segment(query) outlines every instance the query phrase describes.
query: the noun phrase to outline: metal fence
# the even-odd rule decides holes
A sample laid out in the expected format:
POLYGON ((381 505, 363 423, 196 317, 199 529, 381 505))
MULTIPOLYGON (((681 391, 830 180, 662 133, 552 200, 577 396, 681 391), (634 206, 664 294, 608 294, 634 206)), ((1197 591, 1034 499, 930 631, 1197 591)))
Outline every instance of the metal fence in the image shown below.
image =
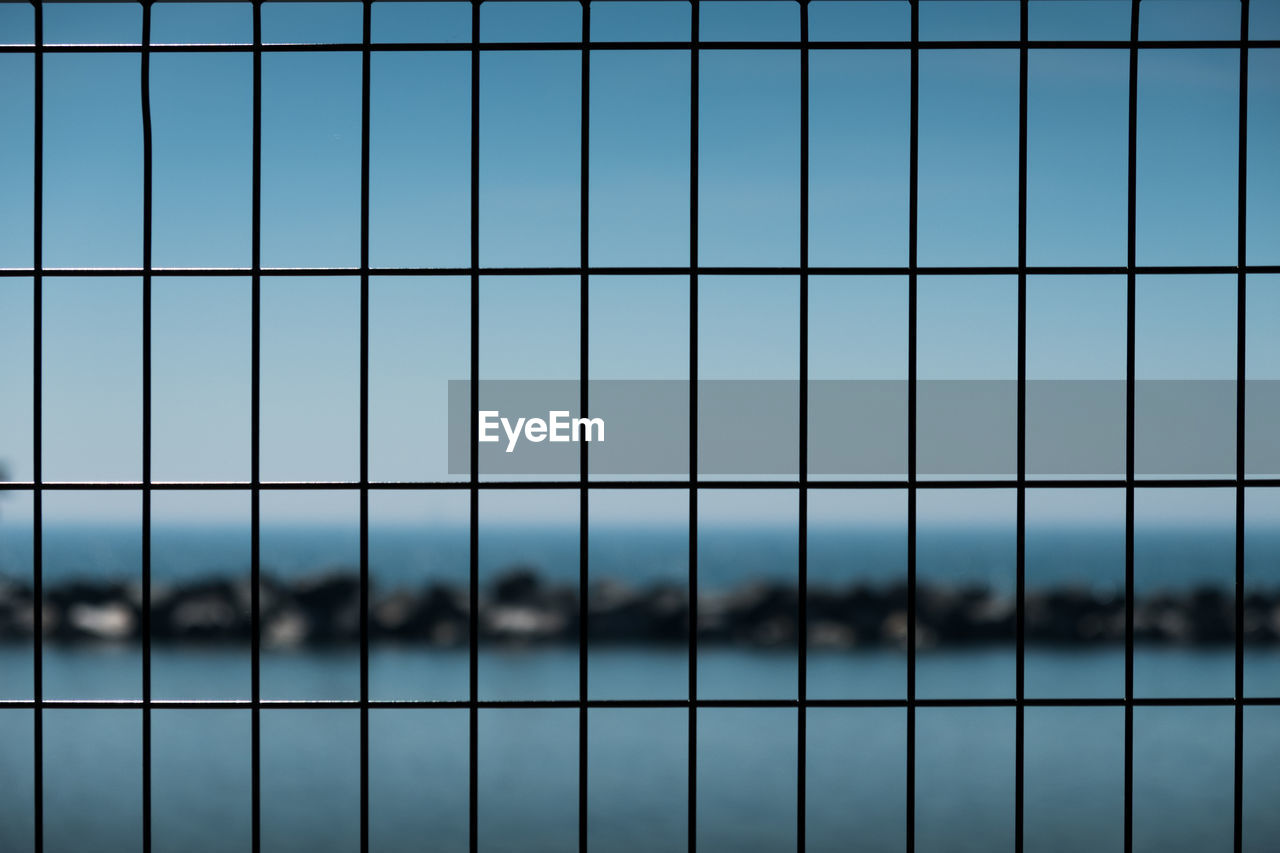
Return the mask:
MULTIPOLYGON (((1245 234, 1249 49, 1280 47, 1280 42, 1248 39, 1249 0, 1241 0, 1239 40, 1139 41, 1139 0, 1132 0, 1127 41, 1039 41, 1028 38, 1028 0, 1010 0, 1020 7, 1020 38, 1010 41, 921 41, 919 3, 912 3, 910 41, 810 41, 807 0, 802 0, 799 42, 702 42, 699 37, 699 0, 692 0, 692 34, 688 42, 591 42, 591 0, 582 1, 582 38, 573 42, 480 42, 481 0, 472 0, 470 43, 371 43, 372 0, 363 0, 363 41, 340 44, 263 44, 260 0, 253 0, 253 44, 150 44, 152 2, 142 2, 142 39, 138 45, 44 45, 41 2, 34 2, 35 44, 0 47, 0 52, 34 54, 33 267, 1 270, 0 275, 33 279, 33 480, 0 484, 1 489, 31 492, 34 508, 34 596, 41 601, 42 494, 54 490, 136 490, 142 497, 142 588, 145 603, 151 598, 151 494, 157 490, 248 490, 251 496, 252 594, 251 698, 244 700, 156 700, 151 695, 151 637, 148 608, 142 608, 142 697, 135 700, 48 700, 43 698, 41 634, 35 631, 33 699, 0 701, 0 707, 33 710, 35 850, 43 850, 42 711, 47 708, 134 708, 142 713, 143 850, 151 848, 151 710, 185 708, 248 709, 252 716, 252 839, 255 852, 260 844, 260 710, 280 708, 352 708, 360 713, 360 848, 369 846, 369 710, 406 707, 467 709, 470 717, 470 845, 478 849, 478 711, 483 708, 561 708, 578 710, 578 846, 587 849, 588 710, 595 708, 675 708, 688 710, 688 846, 696 849, 698 708, 787 708, 797 710, 797 850, 805 849, 806 710, 813 707, 900 707, 906 715, 906 850, 915 845, 915 711, 923 707, 1013 707, 1016 751, 1015 850, 1023 846, 1023 709, 1038 706, 1111 706, 1125 709, 1125 848, 1133 846, 1133 708, 1143 706, 1218 706, 1234 708, 1234 850, 1242 850, 1243 709, 1251 705, 1280 705, 1280 696, 1244 696, 1244 513, 1246 486, 1280 486, 1280 479, 1245 478, 1244 382, 1236 382, 1235 478, 1177 479, 1134 477, 1135 277, 1144 273, 1236 275, 1237 281, 1236 378, 1245 372, 1246 275, 1280 272, 1280 266, 1245 265, 1245 234), (799 280, 799 475, 795 480, 699 481, 696 384, 690 383, 690 474, 688 480, 589 481, 584 443, 578 481, 482 481, 478 473, 478 446, 472 443, 469 481, 380 483, 369 479, 369 285, 371 276, 469 276, 472 435, 477 427, 481 277, 532 274, 580 276, 580 411, 587 414, 589 276, 663 274, 689 276, 689 375, 698 378, 698 279, 702 274, 793 275, 799 280), (579 698, 539 701, 481 700, 478 688, 478 507, 482 489, 570 489, 580 494, 580 590, 587 590, 588 497, 590 489, 686 489, 689 503, 689 602, 688 699, 671 700, 588 700, 587 631, 579 631, 579 698), (263 700, 260 690, 259 519, 263 490, 354 489, 360 496, 360 575, 362 600, 368 602, 369 492, 376 490, 459 489, 470 496, 470 699, 458 701, 379 701, 369 699, 369 608, 361 608, 359 700, 263 700), (1213 48, 1239 51, 1239 168, 1237 263, 1223 266, 1139 266, 1135 252, 1138 50, 1213 48), (707 267, 698 265, 699 57, 704 50, 796 50, 800 59, 800 263, 782 267, 707 267), (149 91, 153 52, 241 52, 253 55, 252 265, 242 268, 164 270, 151 264, 152 151, 149 91), (673 267, 592 267, 588 231, 590 53, 600 50, 688 50, 690 65, 690 265, 673 267), (1011 267, 927 267, 916 264, 920 53, 961 48, 1001 48, 1019 53, 1018 262, 1011 267), (812 50, 908 50, 910 58, 910 189, 908 263, 899 267, 818 267, 809 265, 809 58, 812 50), (1122 266, 1032 266, 1027 264, 1027 118, 1029 50, 1074 48, 1128 52, 1128 261, 1122 266), (470 265, 458 268, 375 268, 369 263, 370 59, 375 51, 458 51, 470 54, 470 265), (575 50, 581 53, 580 262, 570 267, 482 267, 480 260, 480 67, 484 51, 575 50), (343 51, 362 56, 360 266, 269 268, 260 265, 262 54, 289 51, 343 51), (81 52, 140 53, 143 157, 143 243, 141 268, 46 269, 42 262, 43 55, 81 52), (1235 691, 1231 697, 1146 698, 1134 696, 1134 495, 1139 488, 1235 487, 1235 691), (806 528, 809 489, 905 489, 907 496, 907 683, 905 699, 829 700, 806 697, 806 528), (799 502, 799 609, 798 679, 796 699, 711 700, 698 697, 698 494, 701 489, 795 489, 799 502), (1012 489, 1017 494, 1017 675, 1015 696, 993 699, 916 697, 916 500, 919 489, 1012 489), (1026 489, 1114 488, 1126 493, 1124 698, 1042 699, 1024 696, 1026 489), (1012 479, 919 480, 916 467, 917 277, 989 274, 1016 276, 1018 284, 1018 476, 1012 479), (250 276, 252 284, 251 478, 246 482, 156 482, 151 477, 151 283, 155 276, 250 276), (45 482, 41 474, 42 283, 52 276, 136 276, 142 279, 142 474, 140 482, 45 482), (260 479, 260 302, 262 276, 347 275, 360 278, 360 479, 348 482, 273 482, 260 479), (1127 362, 1126 473, 1123 479, 1027 479, 1025 465, 1027 276, 1069 274, 1127 276, 1127 362), (909 287, 907 470, 905 480, 813 480, 807 474, 808 295, 812 275, 904 275, 909 287)), ((581 625, 587 622, 587 596, 579 595, 581 625)))

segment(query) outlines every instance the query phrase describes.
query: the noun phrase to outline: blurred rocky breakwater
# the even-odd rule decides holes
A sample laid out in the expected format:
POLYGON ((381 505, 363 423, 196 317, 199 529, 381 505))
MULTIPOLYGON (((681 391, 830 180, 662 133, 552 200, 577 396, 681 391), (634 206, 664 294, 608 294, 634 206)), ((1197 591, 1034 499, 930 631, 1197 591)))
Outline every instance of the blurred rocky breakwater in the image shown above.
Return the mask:
MULTIPOLYGON (((287 647, 359 642, 360 632, 360 581, 358 571, 340 569, 289 581, 263 574, 260 589, 261 636, 266 647, 287 647)), ((550 583, 534 569, 513 568, 479 590, 479 635, 482 641, 521 644, 577 643, 581 610, 576 585, 550 583)), ((907 586, 857 584, 845 587, 810 586, 807 603, 809 648, 904 647, 906 642, 907 586)), ((153 642, 246 643, 251 631, 250 580, 210 579, 172 586, 152 582, 151 631, 153 642)), ((636 587, 613 580, 593 584, 587 597, 587 636, 592 643, 681 644, 689 639, 688 587, 675 583, 636 587)), ((799 636, 798 588, 780 583, 755 583, 698 596, 697 618, 699 643, 762 647, 794 646, 799 636)), ((45 586, 41 622, 44 637, 53 642, 140 641, 143 626, 141 584, 83 580, 45 586)), ((467 645, 470 604, 467 586, 433 583, 414 589, 370 590, 369 639, 451 647, 467 645)), ((1016 608, 1014 598, 982 587, 945 587, 920 583, 916 593, 918 647, 1011 643, 1016 636, 1016 608)), ((1122 595, 1070 588, 1027 591, 1026 636, 1028 643, 1080 646, 1124 643, 1126 606, 1122 595)), ((1235 601, 1231 590, 1201 588, 1151 595, 1134 601, 1134 640, 1203 645, 1234 643, 1235 601)), ((35 624, 32 586, 0 577, 0 641, 29 641, 35 624)), ((1280 589, 1246 594, 1244 605, 1245 642, 1280 643, 1280 589)))

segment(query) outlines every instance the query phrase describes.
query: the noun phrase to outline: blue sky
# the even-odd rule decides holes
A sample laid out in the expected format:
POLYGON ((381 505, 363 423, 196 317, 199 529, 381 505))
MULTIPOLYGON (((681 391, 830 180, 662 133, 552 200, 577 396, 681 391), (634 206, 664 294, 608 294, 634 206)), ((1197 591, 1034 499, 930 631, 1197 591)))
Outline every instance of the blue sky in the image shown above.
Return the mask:
MULTIPOLYGON (((700 57, 699 259, 705 265, 799 264, 799 51, 705 50, 700 57)), ((580 52, 484 52, 480 78, 480 247, 484 266, 576 265, 579 257, 580 52)), ((1139 61, 1137 253, 1139 264, 1234 264, 1236 252, 1238 53, 1230 50, 1142 50, 1139 61)), ((592 265, 679 265, 689 263, 689 53, 675 50, 591 54, 589 247, 592 265)), ((816 265, 904 265, 907 261, 909 54, 898 50, 814 50, 810 57, 810 262, 816 265)), ((919 259, 923 265, 1017 264, 1018 52, 1008 50, 923 50, 920 60, 919 259)), ((1034 50, 1029 57, 1028 250, 1030 264, 1119 265, 1126 261, 1127 51, 1034 50)), ((385 53, 372 57, 371 260, 375 266, 464 266, 469 262, 470 58, 466 52, 385 53)), ((249 265, 252 59, 246 54, 157 54, 151 59, 155 266, 249 265)), ((275 53, 263 56, 262 264, 344 267, 359 264, 360 60, 358 53, 275 53)), ((48 55, 44 59, 44 263, 48 266, 138 266, 142 259, 142 164, 137 54, 48 55)), ((141 278, 44 279, 44 463, 46 479, 138 479, 141 469, 141 278)), ((262 472, 265 479, 352 479, 357 476, 359 279, 264 277, 262 289, 262 472)), ((157 479, 248 478, 250 289, 247 277, 153 279, 153 467, 157 479)), ((383 278, 371 281, 371 472, 376 479, 444 477, 444 382, 468 376, 469 281, 464 277, 383 278)), ((704 276, 699 283, 699 374, 717 378, 798 378, 799 298, 797 277, 704 276)), ((1235 346, 1234 276, 1148 276, 1138 279, 1137 367, 1139 378, 1233 378, 1235 346)), ((918 282, 920 378, 1016 377, 1016 278, 922 276, 918 282)), ((1028 283, 1028 375, 1034 378, 1123 378, 1126 282, 1118 277, 1037 276, 1028 283)), ((485 277, 480 288, 482 378, 577 378, 579 280, 551 277, 485 277)), ((657 277, 598 277, 591 282, 591 376, 602 378, 686 378, 688 369, 688 279, 657 277)), ((810 370, 813 378, 906 378, 906 277, 811 277, 810 370)), ((1250 51, 1247 261, 1280 264, 1280 53, 1280 49, 1250 51)), ((0 267, 31 265, 32 56, 0 55, 0 267)), ((0 454, 15 479, 31 478, 31 285, 21 277, 0 279, 0 454)), ((812 40, 909 38, 906 2, 815 0, 809 7, 812 40)), ((576 40, 581 32, 580 4, 487 2, 482 8, 483 41, 576 40)), ((359 41, 360 3, 265 3, 264 41, 359 41)), ((799 38, 799 5, 790 2, 702 2, 700 32, 705 40, 799 38)), ((1228 0, 1144 0, 1142 38, 1235 38, 1240 4, 1228 0)), ((373 40, 470 40, 469 3, 382 3, 373 4, 373 40)), ((138 42, 142 12, 132 3, 46 5, 47 42, 138 42)), ((1127 38, 1128 2, 1032 0, 1032 38, 1127 38)), ((251 40, 249 4, 155 4, 154 42, 251 40)), ((688 38, 690 5, 672 1, 593 4, 592 37, 603 40, 688 38)), ((1017 38, 1017 3, 923 0, 921 38, 1017 38)), ((1280 278, 1257 275, 1249 281, 1249 376, 1280 379, 1280 278)), ((0 2, 0 41, 30 41, 31 6, 0 2)), ((1280 37, 1280 2, 1252 3, 1252 37, 1280 37)))

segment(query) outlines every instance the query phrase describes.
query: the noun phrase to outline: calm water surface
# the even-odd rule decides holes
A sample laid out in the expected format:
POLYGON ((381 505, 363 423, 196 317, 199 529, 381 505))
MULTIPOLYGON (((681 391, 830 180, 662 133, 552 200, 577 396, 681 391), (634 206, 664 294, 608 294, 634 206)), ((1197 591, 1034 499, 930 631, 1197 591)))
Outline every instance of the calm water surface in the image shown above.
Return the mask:
MULTIPOLYGON (((808 851, 904 850, 907 713, 899 708, 811 708, 806 716, 806 814, 796 815, 797 710, 704 708, 697 711, 696 833, 699 850, 735 853, 794 850, 797 819, 805 820, 808 851)), ((1141 707, 1134 710, 1134 850, 1158 853, 1231 850, 1234 714, 1232 707, 1141 707)), ((587 719, 587 830, 594 851, 684 850, 688 832, 689 713, 686 709, 591 709, 587 719)), ((1035 707, 1025 711, 1025 849, 1066 853, 1123 850, 1124 709, 1035 707)), ((481 709, 479 716, 479 841, 481 850, 556 853, 577 848, 579 711, 571 709, 481 709)), ((1014 849, 1015 715, 1011 708, 920 708, 915 716, 917 850, 999 852, 1014 849)), ((309 708, 261 711, 261 834, 265 851, 349 852, 359 848, 359 712, 309 708)), ((250 847, 250 711, 234 709, 152 711, 152 843, 156 851, 242 851, 250 847)), ((51 853, 141 849, 141 712, 135 709, 46 709, 43 715, 45 849, 51 853)), ((468 848, 468 711, 427 707, 370 711, 370 842, 375 851, 468 848)), ((1164 531, 1140 539, 1135 570, 1139 591, 1233 581, 1233 530, 1164 531)), ((370 530, 370 568, 376 591, 428 581, 465 582, 469 563, 465 528, 455 531, 370 530)), ((1123 587, 1123 536, 1102 528, 1090 533, 1028 532, 1028 586, 1077 583, 1097 589, 1123 587)), ((689 656, 683 647, 591 647, 588 662, 589 695, 601 699, 686 699, 689 656)), ((1248 707, 1244 716, 1244 822, 1246 850, 1275 851, 1280 826, 1280 707, 1248 707)), ((141 655, 137 646, 47 646, 42 657, 45 698, 136 698, 141 695, 141 655)), ((370 692, 374 699, 465 699, 469 696, 468 653, 379 644, 370 649, 370 692)), ((578 699, 577 648, 506 649, 481 647, 478 686, 482 699, 578 699)), ((248 645, 211 648, 158 646, 152 650, 152 688, 155 698, 220 699, 249 697, 248 645)), ((795 579, 797 538, 791 532, 700 531, 699 580, 709 592, 758 578, 795 579)), ((918 570, 923 581, 984 583, 1000 591, 1013 588, 1013 532, 921 531, 918 570)), ((888 582, 904 577, 903 530, 811 531, 808 574, 812 583, 888 582)), ((920 650, 916 686, 920 698, 1014 696, 1017 664, 1012 646, 920 650)), ((699 649, 697 689, 703 698, 795 698, 798 676, 795 650, 699 649)), ((1235 684, 1232 649, 1137 647, 1134 690, 1137 696, 1231 696, 1235 684)), ((357 648, 262 653, 261 694, 270 699, 354 699, 360 694, 357 648)), ((1027 649, 1025 690, 1029 697, 1120 697, 1125 689, 1122 649, 1027 649)), ((897 651, 812 651, 807 662, 810 698, 902 699, 906 694, 906 656, 897 651)), ((686 578, 688 531, 618 531, 591 536, 591 572, 639 583, 686 578)), ((0 708, 0 851, 24 851, 32 844, 32 711, 0 708)), ((247 569, 248 528, 153 530, 153 578, 156 584, 247 569)), ((45 583, 84 576, 138 577, 138 530, 50 529, 45 535, 45 583)), ((483 582, 515 563, 532 564, 554 581, 577 579, 577 532, 525 530, 485 533, 479 555, 483 582)), ((357 528, 263 531, 263 567, 286 577, 356 562, 357 528)), ((28 698, 32 682, 32 646, 0 644, 0 698, 28 698)), ((1272 531, 1249 541, 1246 570, 1250 584, 1280 586, 1280 538, 1272 531)), ((1280 650, 1248 648, 1246 693, 1280 696, 1280 650)), ((29 578, 30 536, 9 525, 0 536, 0 570, 29 578)))
MULTIPOLYGON (((1232 833, 1233 711, 1227 706, 1135 709, 1134 793, 1135 850, 1195 852, 1230 849, 1232 833)), ((592 709, 588 719, 588 829, 594 850, 683 850, 687 834, 688 711, 680 709, 592 709)), ((795 849, 796 721, 795 709, 699 709, 696 787, 699 850, 768 851, 795 849)), ((558 853, 577 844, 578 714, 574 709, 494 710, 479 713, 480 844, 483 850, 558 853)), ((1026 849, 1047 851, 1120 850, 1123 846, 1123 708, 1031 708, 1026 711, 1026 849)), ((1007 708, 923 708, 916 713, 917 847, 950 852, 1013 849, 1014 711, 1007 708)), ((903 850, 906 714, 902 709, 816 709, 807 712, 807 849, 903 850)), ((359 848, 359 713, 341 708, 262 711, 262 834, 265 851, 347 851, 359 848)), ((371 844, 377 850, 467 849, 468 720, 465 709, 374 709, 370 721, 371 844)), ((153 843, 158 851, 246 850, 249 836, 250 713, 242 710, 157 710, 153 712, 153 843)), ((51 709, 44 713, 46 849, 124 851, 140 847, 140 711, 51 709)), ((1247 708, 1245 717, 1245 847, 1265 851, 1280 834, 1280 708, 1247 708)), ((376 698, 465 698, 467 654, 376 647, 371 653, 371 684, 376 698)), ((688 658, 681 650, 593 649, 591 693, 600 698, 676 698, 682 696, 688 658)), ((156 698, 244 697, 248 685, 242 653, 156 648, 152 656, 156 698)), ((0 710, 0 836, 5 851, 29 849, 31 841, 31 711, 0 710)), ((577 685, 576 649, 484 652, 481 690, 485 698, 552 698, 548 684, 577 685)), ((271 698, 347 698, 357 686, 338 675, 359 662, 354 652, 267 653, 263 661, 263 696, 271 698)), ((824 696, 843 683, 849 696, 902 697, 905 688, 901 653, 830 653, 813 654, 808 677, 824 696)), ((135 649, 70 649, 46 648, 45 675, 48 696, 83 694, 87 685, 118 687, 137 677, 135 649)), ((701 652, 727 680, 699 682, 703 696, 728 695, 751 683, 762 694, 795 696, 795 656, 725 649, 701 652)), ((1077 687, 1124 681, 1122 652, 1062 652, 1028 659, 1028 693, 1073 696, 1077 687)), ((920 666, 950 673, 939 693, 958 696, 1013 662, 1002 651, 921 653, 920 666)), ((1167 672, 1188 684, 1231 661, 1230 651, 1166 654, 1167 672)), ((0 674, 22 673, 31 647, 0 650, 0 674)), ((5 677, 5 696, 23 695, 22 683, 5 677)))

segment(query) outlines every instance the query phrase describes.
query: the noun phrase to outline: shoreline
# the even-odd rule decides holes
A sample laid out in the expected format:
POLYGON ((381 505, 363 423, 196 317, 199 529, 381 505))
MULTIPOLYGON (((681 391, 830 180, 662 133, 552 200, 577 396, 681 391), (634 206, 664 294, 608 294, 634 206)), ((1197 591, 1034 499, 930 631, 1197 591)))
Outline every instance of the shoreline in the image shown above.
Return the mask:
MULTIPOLYGON (((264 574, 259 588, 261 643, 269 648, 360 642, 360 576, 342 567, 286 581, 264 574)), ((478 634, 483 642, 519 644, 578 644, 581 610, 576 585, 550 584, 534 569, 515 566, 481 589, 478 634)), ((856 583, 841 587, 809 586, 807 646, 814 649, 906 647, 907 585, 856 583)), ((209 578, 173 586, 152 586, 150 621, 153 643, 247 643, 252 628, 250 579, 209 578)), ((689 638, 688 587, 673 582, 636 586, 605 579, 589 588, 587 602, 587 639, 594 644, 686 644, 689 638)), ((698 643, 765 648, 796 646, 800 638, 798 588, 777 582, 757 582, 698 596, 698 643)), ((78 580, 45 587, 41 624, 43 637, 55 643, 140 642, 143 620, 140 583, 78 580)), ((917 648, 1015 643, 1017 610, 1014 597, 980 586, 945 586, 925 582, 916 586, 917 648)), ((415 589, 370 590, 369 640, 443 647, 466 646, 470 635, 469 592, 466 586, 431 583, 415 589)), ((1071 647, 1124 644, 1126 610, 1123 594, 1076 587, 1056 587, 1027 591, 1025 639, 1029 644, 1071 647)), ((1231 590, 1200 586, 1191 590, 1157 592, 1134 601, 1134 641, 1203 647, 1234 644, 1235 599, 1231 590)), ((32 587, 0 576, 0 642, 31 640, 34 628, 32 587)), ((1280 589, 1244 593, 1244 641, 1251 644, 1280 644, 1280 589)))

